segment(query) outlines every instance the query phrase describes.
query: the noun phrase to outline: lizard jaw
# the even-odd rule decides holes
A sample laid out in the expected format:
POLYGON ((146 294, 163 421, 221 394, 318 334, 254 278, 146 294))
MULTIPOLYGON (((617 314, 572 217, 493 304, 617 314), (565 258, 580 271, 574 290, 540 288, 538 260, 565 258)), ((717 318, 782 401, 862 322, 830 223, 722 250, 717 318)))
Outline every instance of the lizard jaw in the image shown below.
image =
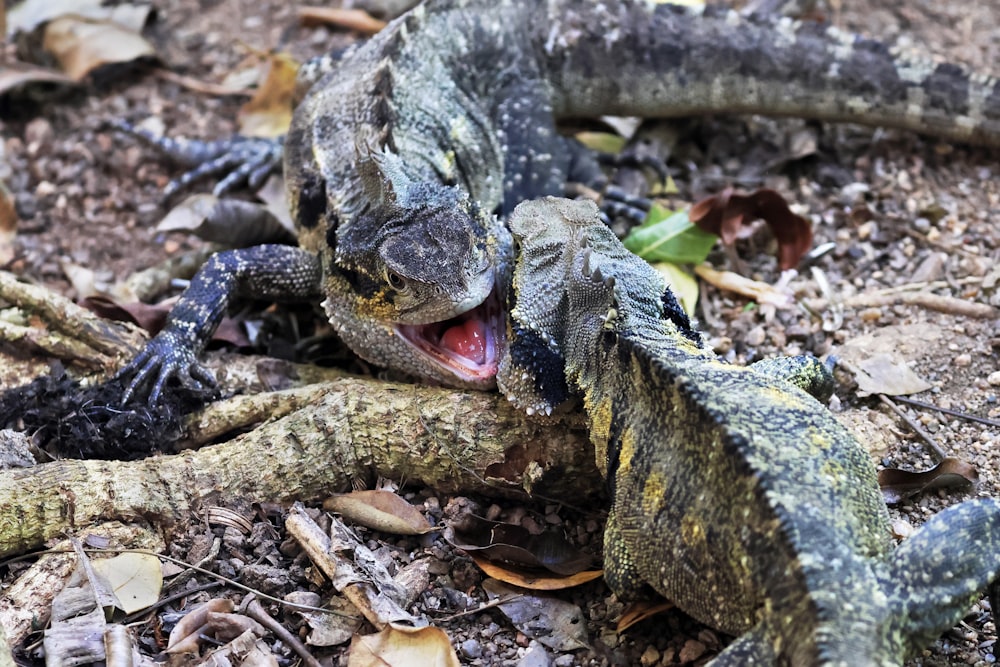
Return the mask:
POLYGON ((448 376, 453 376, 459 385, 489 387, 493 385, 504 340, 504 326, 501 308, 495 295, 491 294, 484 303, 456 317, 443 321, 419 325, 394 324, 396 334, 422 356, 448 376))

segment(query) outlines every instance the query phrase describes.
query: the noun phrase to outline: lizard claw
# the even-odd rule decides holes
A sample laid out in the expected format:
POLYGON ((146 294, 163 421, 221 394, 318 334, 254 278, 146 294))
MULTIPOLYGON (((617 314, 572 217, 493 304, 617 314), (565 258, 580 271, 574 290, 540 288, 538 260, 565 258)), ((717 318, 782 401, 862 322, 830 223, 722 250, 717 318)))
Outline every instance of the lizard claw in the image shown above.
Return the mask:
POLYGON ((165 385, 171 378, 175 378, 184 386, 193 391, 200 392, 207 391, 215 387, 216 381, 212 373, 197 360, 197 355, 184 342, 182 337, 169 330, 164 330, 151 340, 146 345, 133 359, 114 376, 114 380, 124 383, 128 383, 123 392, 121 404, 125 405, 142 394, 142 388, 152 381, 152 386, 147 396, 148 405, 156 405, 159 401, 165 385))
POLYGON ((108 122, 110 129, 133 137, 161 152, 178 164, 185 166, 190 169, 171 181, 164 189, 163 199, 169 199, 172 195, 199 180, 212 176, 223 176, 212 193, 219 196, 245 184, 252 190, 258 190, 270 174, 279 169, 281 165, 284 138, 266 138, 235 135, 223 141, 203 141, 180 138, 160 137, 146 130, 123 121, 108 122))

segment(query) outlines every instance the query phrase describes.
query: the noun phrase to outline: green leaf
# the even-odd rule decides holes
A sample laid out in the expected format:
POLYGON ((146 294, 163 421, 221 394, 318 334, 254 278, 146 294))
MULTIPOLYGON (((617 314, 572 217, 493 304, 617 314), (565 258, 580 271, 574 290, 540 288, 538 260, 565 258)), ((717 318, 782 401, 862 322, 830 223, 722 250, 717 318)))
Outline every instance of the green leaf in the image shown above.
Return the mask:
POLYGON ((607 132, 585 131, 576 133, 575 138, 586 147, 591 150, 613 155, 616 155, 621 152, 625 145, 626 139, 619 135, 607 132))
POLYGON ((689 263, 693 264, 703 262, 718 239, 715 235, 702 231, 690 222, 687 211, 670 212, 654 204, 646 221, 640 226, 633 229, 623 241, 625 247, 640 257, 650 262, 689 263))

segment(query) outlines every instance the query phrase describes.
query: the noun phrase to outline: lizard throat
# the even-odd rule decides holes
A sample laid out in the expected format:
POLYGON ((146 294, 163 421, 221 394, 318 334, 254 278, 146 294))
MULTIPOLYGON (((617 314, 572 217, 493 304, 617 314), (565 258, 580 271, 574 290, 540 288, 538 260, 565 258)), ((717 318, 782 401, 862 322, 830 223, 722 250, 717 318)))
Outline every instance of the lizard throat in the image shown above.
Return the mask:
POLYGON ((466 385, 491 386, 494 380, 504 339, 504 322, 499 301, 494 292, 481 305, 452 319, 421 325, 395 324, 396 333, 423 357, 449 375, 454 376, 457 382, 466 385))

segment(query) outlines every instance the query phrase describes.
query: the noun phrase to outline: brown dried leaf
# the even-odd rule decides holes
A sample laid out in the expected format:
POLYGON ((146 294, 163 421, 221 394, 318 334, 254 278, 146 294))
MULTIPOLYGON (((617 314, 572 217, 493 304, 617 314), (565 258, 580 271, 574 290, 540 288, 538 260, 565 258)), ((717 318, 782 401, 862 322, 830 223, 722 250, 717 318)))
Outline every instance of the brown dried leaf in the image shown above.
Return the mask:
POLYGON ((348 667, 460 667, 460 663, 448 636, 442 629, 433 627, 410 628, 396 624, 389 624, 379 633, 355 637, 352 641, 348 655, 348 667))
POLYGON ((253 97, 240 109, 238 117, 240 132, 246 136, 275 137, 286 133, 291 122, 295 84, 299 63, 289 53, 272 53, 268 59, 263 80, 253 97))
POLYGON ((954 488, 977 484, 980 477, 974 465, 966 461, 949 456, 927 471, 909 471, 892 468, 887 468, 879 471, 878 478, 886 504, 894 504, 924 491, 937 488, 954 488))
POLYGON ((572 575, 590 568, 592 557, 574 547, 560 535, 552 532, 533 535, 521 526, 488 520, 468 513, 455 521, 444 531, 444 537, 454 546, 469 552, 478 552, 489 559, 519 566, 543 568, 560 575, 572 575))
POLYGON ((424 534, 435 530, 419 510, 395 493, 379 490, 367 490, 334 496, 326 500, 323 505, 324 510, 338 513, 354 523, 392 534, 409 535, 424 534))
MULTIPOLYGON (((103 295, 97 295, 81 300, 80 305, 106 319, 133 323, 154 335, 162 329, 174 301, 167 301, 156 304, 148 304, 136 301, 123 304, 103 295)), ((225 316, 213 334, 211 340, 230 344, 236 347, 246 347, 251 344, 238 321, 225 316)))
POLYGON ((306 6, 299 9, 299 19, 301 24, 305 26, 332 25, 367 34, 375 34, 385 27, 386 22, 375 18, 363 10, 358 9, 306 6))
POLYGON ((15 239, 18 225, 18 218, 12 195, 4 183, 0 180, 0 268, 13 260, 14 254, 13 244, 15 239))
POLYGON ((26 63, 14 61, 6 61, 0 69, 0 95, 24 85, 36 83, 73 85, 76 83, 71 78, 60 72, 46 68, 26 63))
POLYGON ((778 256, 780 269, 793 269, 812 244, 812 232, 810 223, 804 218, 791 212, 784 198, 776 191, 764 187, 749 194, 737 194, 730 187, 716 195, 703 199, 692 206, 689 212, 689 219, 703 230, 718 235, 726 245, 733 245, 744 225, 759 219, 765 220, 778 242, 778 256))
POLYGON ((867 394, 884 394, 894 396, 918 393, 931 389, 933 385, 916 374, 905 361, 891 354, 879 353, 857 361, 854 365, 856 369, 855 378, 858 384, 859 390, 867 394))
POLYGON ((621 633, 630 627, 640 622, 674 607, 675 606, 672 602, 661 599, 643 600, 631 603, 627 607, 620 618, 616 626, 616 632, 621 633))
POLYGON ((106 64, 129 62, 145 56, 155 56, 154 48, 140 35, 113 21, 90 19, 76 15, 64 15, 49 22, 45 27, 43 47, 56 57, 62 69, 73 81, 80 81, 96 68, 106 64))
POLYGON ((92 569, 107 580, 121 608, 127 615, 154 605, 159 599, 163 581, 160 559, 150 554, 136 553, 123 553, 114 557, 92 560, 92 569))
POLYGON ((603 570, 588 570, 565 576, 552 576, 541 574, 536 570, 532 571, 495 563, 476 553, 469 553, 470 557, 483 572, 489 576, 500 581, 531 590, 559 590, 576 586, 595 580, 603 576, 603 570))
POLYGON ((225 244, 230 247, 247 247, 267 242, 280 242, 294 240, 289 230, 264 206, 256 203, 235 199, 220 199, 214 195, 202 193, 189 196, 169 211, 156 227, 157 231, 164 232, 178 231, 191 233, 204 240, 225 244))
POLYGON ((200 645, 199 635, 208 623, 210 613, 216 612, 229 613, 233 611, 234 607, 232 600, 221 598, 216 598, 208 601, 187 613, 174 627, 169 636, 166 653, 173 654, 197 652, 200 645))

